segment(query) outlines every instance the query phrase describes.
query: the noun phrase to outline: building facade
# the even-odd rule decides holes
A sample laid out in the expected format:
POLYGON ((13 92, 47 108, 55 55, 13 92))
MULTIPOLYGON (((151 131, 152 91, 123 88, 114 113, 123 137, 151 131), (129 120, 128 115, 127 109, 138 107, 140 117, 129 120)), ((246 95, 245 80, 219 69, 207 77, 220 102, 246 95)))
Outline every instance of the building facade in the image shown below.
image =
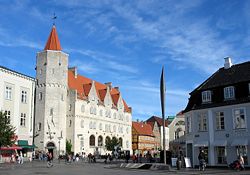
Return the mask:
POLYGON ((185 153, 185 120, 184 116, 182 112, 179 112, 174 118, 168 125, 169 131, 169 145, 170 149, 169 149, 172 153, 173 156, 178 156, 178 155, 181 150, 184 155, 185 153))
POLYGON ((33 131, 34 111, 35 79, 31 77, 17 72, 4 67, 0 66, 0 106, 0 110, 5 113, 7 118, 9 118, 10 124, 16 128, 15 132, 17 137, 17 142, 16 144, 23 147, 24 156, 28 156, 29 152, 31 153, 32 150, 27 151, 27 148, 32 148, 33 142, 33 131))
POLYGON ((133 153, 135 154, 139 154, 146 155, 148 152, 153 153, 153 150, 154 152, 156 146, 155 137, 153 134, 153 131, 151 125, 145 122, 132 122, 132 145, 133 153))
POLYGON ((68 55, 62 51, 55 26, 52 29, 44 50, 37 54, 36 73, 37 83, 36 88, 36 105, 35 132, 37 136, 35 139, 35 143, 38 149, 53 152, 53 155, 65 154, 65 145, 67 139, 72 145, 72 152, 79 153, 85 152, 86 154, 91 153, 106 154, 105 140, 113 137, 117 137, 121 141, 122 149, 132 151, 131 139, 132 117, 132 110, 123 99, 118 87, 112 87, 111 83, 102 84, 78 74, 76 67, 72 68, 68 68, 68 55))
MULTIPOLYGON (((150 117, 147 121, 146 119, 146 122, 156 122, 160 132, 160 150, 163 150, 163 123, 162 118, 155 116, 150 117)), ((169 134, 168 121, 165 120, 165 150, 169 150, 169 134)))
POLYGON ((185 110, 186 130, 186 144, 187 158, 189 156, 193 165, 198 165, 198 158, 199 150, 203 149, 205 152, 208 165, 215 166, 225 166, 231 163, 238 158, 239 154, 243 156, 245 161, 245 165, 249 167, 249 160, 250 152, 249 145, 250 135, 249 130, 250 122, 249 118, 250 114, 250 62, 233 65, 230 58, 225 58, 225 62, 224 67, 221 68, 210 77, 193 91, 190 94, 190 98, 187 106, 185 110))

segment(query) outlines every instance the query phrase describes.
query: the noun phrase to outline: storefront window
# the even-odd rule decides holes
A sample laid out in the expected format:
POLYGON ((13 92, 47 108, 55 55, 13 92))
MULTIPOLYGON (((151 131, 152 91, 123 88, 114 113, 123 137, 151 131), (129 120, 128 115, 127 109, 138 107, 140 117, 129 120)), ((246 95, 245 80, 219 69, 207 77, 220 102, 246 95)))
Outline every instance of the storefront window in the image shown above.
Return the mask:
POLYGON ((219 148, 218 146, 216 150, 217 152, 217 160, 218 164, 227 164, 226 155, 226 150, 224 146, 219 146, 219 148))
POLYGON ((237 157, 240 157, 238 156, 242 155, 244 159, 244 163, 247 164, 248 164, 247 150, 247 146, 243 145, 238 145, 240 146, 236 146, 237 153, 237 157))

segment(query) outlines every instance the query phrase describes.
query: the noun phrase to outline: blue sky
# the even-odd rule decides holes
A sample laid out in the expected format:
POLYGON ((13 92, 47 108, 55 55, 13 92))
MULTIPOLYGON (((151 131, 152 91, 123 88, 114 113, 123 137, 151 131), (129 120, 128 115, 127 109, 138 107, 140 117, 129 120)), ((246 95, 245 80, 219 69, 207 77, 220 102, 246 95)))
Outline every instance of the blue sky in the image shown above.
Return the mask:
POLYGON ((191 91, 224 64, 224 57, 230 56, 235 64, 250 60, 250 1, 220 0, 130 0, 52 0, 43 1, 33 0, 0 0, 0 65, 34 77, 36 53, 44 48, 53 23, 52 18, 54 11, 58 17, 56 21, 57 30, 63 51, 69 54, 69 66, 78 66, 79 73, 102 83, 111 81, 114 86, 119 86, 123 97, 133 109, 133 119, 145 120, 152 115, 161 115, 159 90, 161 69, 164 64, 165 68, 166 90, 166 115, 174 115, 185 108, 191 91))

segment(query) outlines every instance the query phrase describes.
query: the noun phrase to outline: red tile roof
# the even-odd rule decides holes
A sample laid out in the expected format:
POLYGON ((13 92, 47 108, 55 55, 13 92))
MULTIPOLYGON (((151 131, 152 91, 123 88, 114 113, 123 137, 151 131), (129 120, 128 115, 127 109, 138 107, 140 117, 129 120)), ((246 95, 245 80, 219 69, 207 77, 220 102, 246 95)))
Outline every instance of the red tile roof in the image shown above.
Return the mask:
MULTIPOLYGON (((156 121, 159 126, 163 126, 163 122, 162 118, 155 116, 150 117, 147 121, 148 122, 152 122, 156 121)), ((169 123, 168 122, 165 118, 165 127, 167 127, 169 123)))
MULTIPOLYGON (((73 70, 69 70, 68 73, 68 85, 70 89, 74 89, 77 90, 77 95, 78 99, 87 99, 93 82, 94 82, 96 90, 97 95, 100 100, 101 103, 103 103, 108 89, 106 85, 92 80, 88 78, 81 75, 77 75, 76 78, 73 70)), ((120 96, 120 92, 116 89, 115 88, 111 88, 110 93, 111 97, 112 97, 113 104, 117 109, 117 104, 120 96)), ((131 113, 131 108, 129 107, 128 106, 124 100, 123 100, 125 111, 131 113)))
POLYGON ((51 32, 49 36, 45 47, 44 50, 56 50, 61 51, 62 49, 60 45, 60 42, 56 31, 56 27, 53 25, 51 32))
POLYGON ((143 122, 132 122, 132 127, 136 130, 139 135, 142 135, 153 136, 152 128, 151 125, 143 122))

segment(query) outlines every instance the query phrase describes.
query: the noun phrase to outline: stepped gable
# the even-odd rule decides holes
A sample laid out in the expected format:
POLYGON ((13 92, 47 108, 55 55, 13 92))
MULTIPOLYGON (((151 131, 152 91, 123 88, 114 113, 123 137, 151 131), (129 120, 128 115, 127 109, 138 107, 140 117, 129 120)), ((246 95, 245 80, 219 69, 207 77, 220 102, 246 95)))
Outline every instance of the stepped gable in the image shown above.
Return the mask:
MULTIPOLYGON (((69 70, 68 73, 68 85, 70 89, 74 89, 77 90, 77 95, 78 99, 87 100, 88 98, 89 93, 92 86, 93 81, 94 82, 96 90, 97 95, 100 100, 101 103, 104 103, 104 99, 108 90, 108 89, 106 85, 92 80, 88 78, 81 75, 77 75, 76 78, 74 72, 71 70, 69 70)), ((120 96, 120 92, 116 89, 115 88, 111 88, 110 93, 111 97, 112 97, 113 104, 117 109, 117 104, 120 96)), ((131 107, 128 107, 128 106, 124 100, 122 99, 123 100, 124 108, 125 111, 131 113, 131 107)))

